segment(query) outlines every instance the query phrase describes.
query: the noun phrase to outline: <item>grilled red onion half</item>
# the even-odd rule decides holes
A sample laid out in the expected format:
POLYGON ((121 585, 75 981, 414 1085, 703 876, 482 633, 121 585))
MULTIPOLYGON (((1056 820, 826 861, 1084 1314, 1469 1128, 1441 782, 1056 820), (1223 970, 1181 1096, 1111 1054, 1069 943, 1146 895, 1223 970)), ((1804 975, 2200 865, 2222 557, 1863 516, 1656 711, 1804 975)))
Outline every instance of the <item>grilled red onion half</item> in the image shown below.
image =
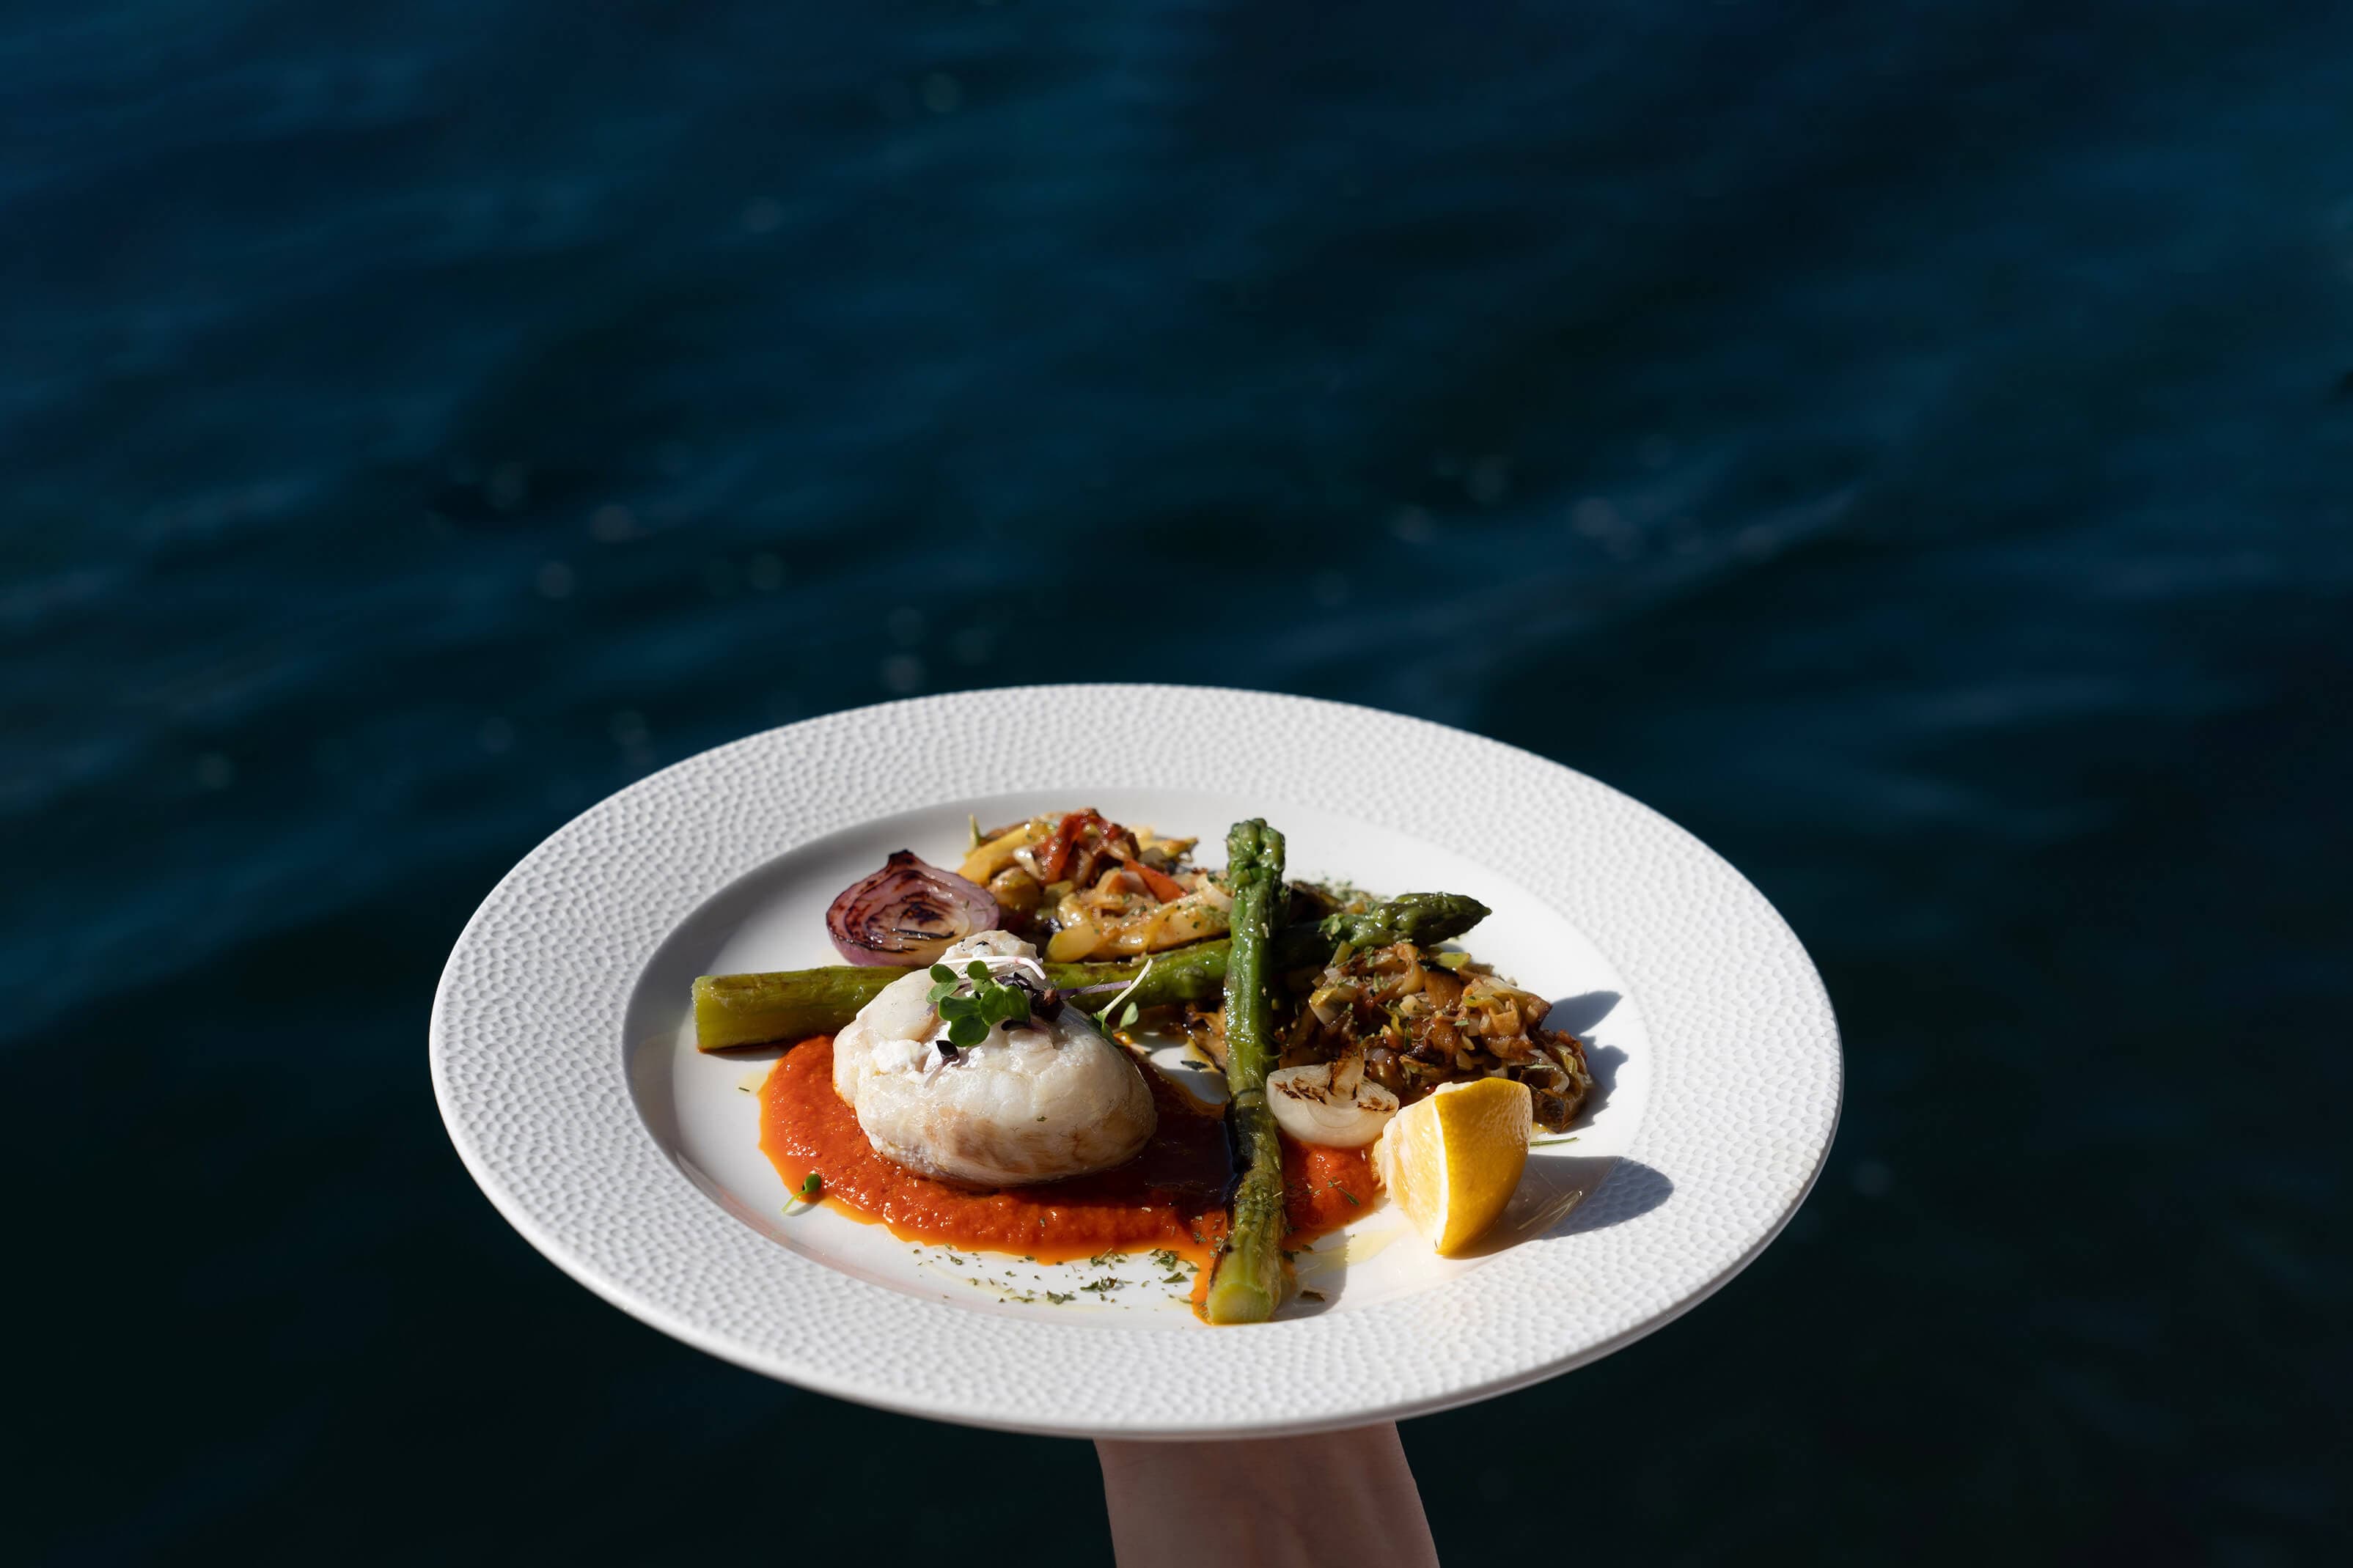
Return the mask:
POLYGON ((854 884, 839 896, 828 910, 827 926, 835 947, 849 963, 868 966, 921 966, 935 963, 952 942, 974 932, 1000 926, 1000 908, 987 890, 965 879, 927 864, 908 850, 892 853, 882 869, 854 884))

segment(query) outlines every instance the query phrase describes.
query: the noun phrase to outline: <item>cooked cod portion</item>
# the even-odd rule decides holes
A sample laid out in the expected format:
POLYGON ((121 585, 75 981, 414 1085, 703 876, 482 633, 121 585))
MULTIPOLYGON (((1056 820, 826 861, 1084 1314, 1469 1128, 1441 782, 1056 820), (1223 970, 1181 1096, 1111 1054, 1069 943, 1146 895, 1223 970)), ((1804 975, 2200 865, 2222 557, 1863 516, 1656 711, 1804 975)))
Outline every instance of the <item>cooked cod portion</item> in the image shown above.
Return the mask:
POLYGON ((1031 945, 1004 931, 986 931, 955 942, 940 961, 960 975, 976 958, 987 966, 993 983, 1022 986, 1039 997, 1027 1022, 994 1024, 977 1043, 955 1047, 931 999, 931 973, 920 969, 887 985, 834 1040, 834 1085, 878 1154, 925 1174, 982 1186, 1017 1185, 1088 1173, 1122 1164, 1140 1152, 1156 1127, 1153 1099, 1137 1066, 1075 1006, 1059 1005, 1031 945))

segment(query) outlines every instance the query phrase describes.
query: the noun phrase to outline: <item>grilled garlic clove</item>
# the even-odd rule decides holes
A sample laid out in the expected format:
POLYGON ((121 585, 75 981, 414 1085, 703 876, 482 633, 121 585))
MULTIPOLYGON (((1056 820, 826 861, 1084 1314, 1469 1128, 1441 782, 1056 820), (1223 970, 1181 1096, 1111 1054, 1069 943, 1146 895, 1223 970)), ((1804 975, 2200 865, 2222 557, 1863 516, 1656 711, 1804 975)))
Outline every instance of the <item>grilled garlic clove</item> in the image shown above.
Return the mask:
POLYGON ((1400 1106, 1395 1094, 1362 1076, 1362 1058, 1353 1057, 1336 1065, 1339 1081, 1335 1083, 1335 1064, 1317 1064, 1281 1069, 1266 1075, 1266 1096, 1279 1126, 1300 1142, 1339 1148, 1358 1148, 1373 1143, 1400 1106))

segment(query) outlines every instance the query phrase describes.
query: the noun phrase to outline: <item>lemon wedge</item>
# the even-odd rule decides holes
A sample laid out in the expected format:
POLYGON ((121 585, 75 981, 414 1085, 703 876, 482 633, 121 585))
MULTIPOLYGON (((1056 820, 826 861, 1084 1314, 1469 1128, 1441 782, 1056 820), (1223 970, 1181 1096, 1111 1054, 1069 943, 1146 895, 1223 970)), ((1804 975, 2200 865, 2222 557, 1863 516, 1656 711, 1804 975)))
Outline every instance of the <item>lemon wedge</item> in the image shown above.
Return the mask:
POLYGON ((1396 1114, 1373 1147, 1374 1170, 1407 1217, 1441 1256, 1454 1256, 1478 1240, 1495 1224, 1511 1198, 1525 1165, 1533 1120, 1533 1095, 1525 1084, 1504 1078, 1446 1085, 1396 1114))

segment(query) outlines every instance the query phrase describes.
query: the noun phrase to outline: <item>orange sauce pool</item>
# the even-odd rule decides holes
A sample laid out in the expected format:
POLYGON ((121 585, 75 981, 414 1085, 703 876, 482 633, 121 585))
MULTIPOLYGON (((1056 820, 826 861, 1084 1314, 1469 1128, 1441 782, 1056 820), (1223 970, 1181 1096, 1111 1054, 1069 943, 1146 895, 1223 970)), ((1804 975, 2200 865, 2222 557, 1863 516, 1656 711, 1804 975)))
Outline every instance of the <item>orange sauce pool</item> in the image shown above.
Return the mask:
MULTIPOLYGON (((1227 1227, 1226 1199, 1233 1174, 1221 1113, 1200 1104, 1156 1072, 1145 1071, 1159 1121, 1155 1135, 1136 1159, 1110 1172, 1025 1187, 977 1191, 928 1178, 888 1162, 872 1150, 850 1109, 832 1089, 832 1039, 820 1036, 793 1047, 770 1072, 761 1089, 761 1148, 790 1189, 797 1191, 812 1171, 820 1176, 822 1196, 852 1217, 881 1224, 899 1238, 1059 1262, 1102 1254, 1167 1248, 1206 1268, 1227 1227)), ((1283 1139, 1288 1240, 1294 1247, 1343 1226, 1375 1204, 1377 1190, 1366 1152, 1301 1145, 1283 1139)))

